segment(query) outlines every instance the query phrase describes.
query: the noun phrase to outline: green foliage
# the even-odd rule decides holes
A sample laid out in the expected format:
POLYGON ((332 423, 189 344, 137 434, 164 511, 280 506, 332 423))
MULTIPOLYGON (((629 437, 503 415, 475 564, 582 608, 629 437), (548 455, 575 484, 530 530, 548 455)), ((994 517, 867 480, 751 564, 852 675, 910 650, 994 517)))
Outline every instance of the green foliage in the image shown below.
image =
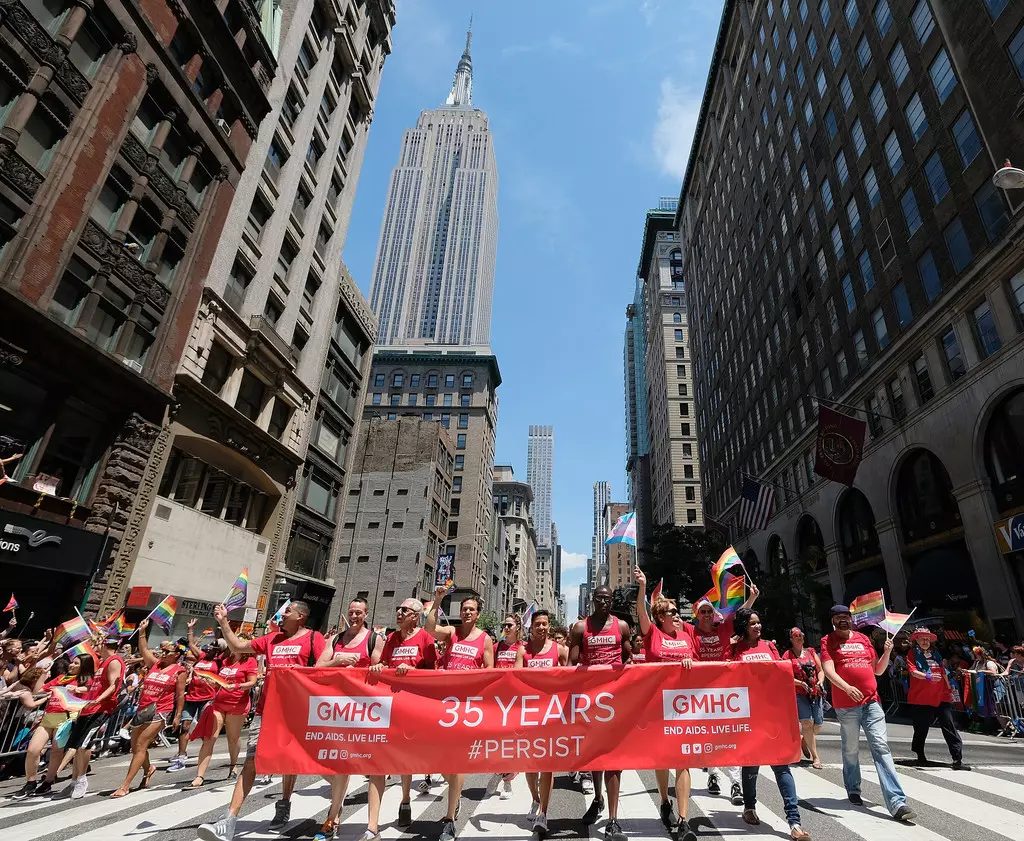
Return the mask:
POLYGON ((487 631, 499 632, 503 618, 492 611, 485 610, 479 614, 477 621, 477 627, 487 631))
POLYGON ((804 631, 807 644, 817 647, 821 636, 832 628, 827 617, 832 598, 830 586, 815 578, 810 567, 804 562, 798 560, 785 566, 779 571, 756 582, 761 592, 754 608, 762 622, 762 637, 776 641, 781 651, 789 645, 789 630, 796 625, 804 631))
POLYGON ((663 525, 654 527, 653 540, 649 551, 640 550, 640 564, 648 579, 648 590, 653 589, 659 580, 664 579, 663 593, 672 599, 682 597, 691 602, 703 595, 711 587, 710 568, 726 548, 726 544, 718 533, 697 527, 663 525))

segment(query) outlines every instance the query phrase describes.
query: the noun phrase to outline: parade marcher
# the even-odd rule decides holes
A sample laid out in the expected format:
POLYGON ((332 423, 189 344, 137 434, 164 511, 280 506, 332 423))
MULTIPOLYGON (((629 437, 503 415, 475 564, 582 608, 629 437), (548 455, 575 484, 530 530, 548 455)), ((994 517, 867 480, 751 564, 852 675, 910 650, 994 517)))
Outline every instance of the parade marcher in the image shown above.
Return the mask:
MULTIPOLYGON (((393 668, 400 677, 415 669, 432 670, 436 662, 436 650, 432 636, 418 625, 424 605, 419 599, 408 598, 396 610, 396 628, 385 641, 379 662, 370 667, 370 671, 379 673, 386 668, 393 668)), ((411 825, 411 775, 401 775, 402 799, 399 806, 397 826, 404 829, 411 825)), ((430 779, 429 774, 426 781, 429 791, 430 779)))
MULTIPOLYGON (((18 800, 34 795, 38 788, 37 777, 40 758, 48 742, 53 740, 58 729, 73 717, 60 702, 56 694, 51 691, 44 700, 45 706, 43 718, 32 734, 27 750, 25 759, 26 779, 24 786, 12 795, 13 799, 18 800)), ((66 686, 72 692, 84 698, 88 692, 94 675, 95 667, 93 656, 85 654, 75 658, 70 662, 67 673, 48 682, 41 688, 45 691, 66 686)))
MULTIPOLYGON (((598 586, 593 593, 593 612, 590 616, 575 623, 569 634, 570 665, 594 666, 621 665, 629 660, 630 653, 629 630, 627 623, 611 614, 612 592, 607 586, 598 586)), ((594 799, 582 817, 583 823, 587 825, 595 824, 604 809, 604 800, 602 796, 602 782, 607 789, 609 819, 604 831, 605 841, 625 841, 626 837, 617 819, 621 770, 593 771, 594 799)))
MULTIPOLYGON (((362 598, 355 598, 350 602, 347 613, 348 628, 331 638, 317 662, 317 667, 369 668, 379 662, 383 645, 383 639, 366 625, 369 604, 362 598)), ((329 841, 337 836, 341 813, 350 780, 349 774, 338 774, 327 777, 331 790, 331 801, 327 816, 319 832, 315 834, 314 841, 329 841)), ((380 806, 384 791, 386 779, 384 775, 372 775, 367 778, 369 783, 367 828, 359 841, 377 841, 380 837, 378 826, 380 806)))
POLYGON ((974 719, 971 727, 987 725, 992 732, 998 731, 998 715, 996 698, 997 678, 1000 674, 999 665, 981 645, 975 645, 971 648, 972 662, 970 668, 964 670, 965 674, 970 675, 971 691, 969 708, 974 719))
MULTIPOLYGON (((267 669, 303 667, 315 665, 327 645, 322 635, 305 627, 310 613, 308 603, 298 600, 288 602, 283 610, 279 631, 250 640, 240 639, 230 627, 227 608, 218 604, 214 609, 214 616, 231 653, 241 656, 263 656, 266 660, 267 669)), ((256 779, 255 758, 266 694, 261 692, 256 713, 249 726, 245 760, 241 774, 236 782, 226 816, 214 824, 200 824, 197 833, 201 841, 232 841, 238 815, 256 779)), ((269 827, 273 831, 281 831, 290 819, 290 800, 296 781, 296 775, 283 775, 282 780, 282 799, 275 804, 275 816, 269 827)))
POLYGON ((196 643, 193 630, 198 620, 192 618, 187 625, 187 652, 185 656, 185 663, 188 673, 184 708, 182 712, 177 755, 169 764, 165 770, 169 773, 179 771, 185 768, 190 733, 206 704, 214 699, 216 692, 216 686, 209 681, 201 679, 200 674, 217 674, 219 665, 219 652, 201 649, 196 643))
MULTIPOLYGON (((522 620, 518 614, 510 613, 504 619, 502 625, 502 637, 495 647, 495 668, 502 669, 509 669, 523 666, 522 620)), ((510 799, 512 795, 512 782, 517 774, 513 773, 499 773, 497 783, 499 794, 499 799, 504 800, 510 799)))
POLYGON ((912 747, 918 765, 925 766, 929 764, 925 756, 925 744, 930 726, 937 718, 953 762, 951 767, 955 770, 971 770, 962 761, 963 743, 954 721, 951 691, 945 666, 940 656, 933 646, 937 639, 936 635, 926 628, 918 628, 909 636, 913 647, 908 663, 910 682, 908 702, 912 707, 914 732, 912 747))
MULTIPOLYGON (((636 608, 645 649, 645 662, 678 662, 683 669, 691 669, 695 651, 692 626, 679 622, 679 613, 674 600, 663 598, 655 599, 651 606, 652 619, 648 615, 646 601, 646 577, 639 567, 635 567, 633 572, 638 585, 636 608)), ((687 820, 691 783, 691 776, 688 768, 676 768, 675 773, 675 792, 679 818, 674 814, 668 792, 669 769, 659 769, 655 771, 656 781, 661 798, 660 813, 662 821, 668 830, 681 841, 696 841, 697 837, 689 825, 687 820)))
MULTIPOLYGON (((734 621, 734 633, 739 639, 731 649, 729 659, 736 662, 782 662, 774 642, 762 640, 760 616, 748 608, 742 608, 737 611, 734 621)), ((783 801, 786 818, 790 828, 790 837, 796 841, 806 841, 811 835, 802 829, 795 781, 788 764, 771 766, 783 801)), ((760 821, 756 813, 756 786, 760 768, 756 766, 742 767, 743 821, 749 825, 759 825, 760 821)))
MULTIPOLYGON (((450 672, 494 668, 494 646, 488 634, 476 625, 480 612, 480 601, 474 597, 465 598, 460 605, 460 626, 456 628, 451 626, 437 627, 438 610, 448 591, 446 587, 440 586, 435 589, 432 606, 427 615, 425 626, 426 631, 445 644, 443 667, 450 672)), ((456 841, 455 822, 458 816, 460 800, 466 774, 445 775, 448 783, 447 813, 442 822, 439 841, 456 841)))
POLYGON ((907 822, 917 816, 907 804, 906 796, 900 784, 887 740, 885 716, 879 700, 876 676, 885 672, 893 646, 891 638, 885 641, 883 654, 879 659, 871 642, 865 635, 853 630, 853 622, 849 607, 838 604, 831 609, 833 631, 822 640, 820 654, 825 675, 833 686, 832 703, 840 723, 843 760, 843 779, 850 803, 862 806, 859 758, 859 731, 863 729, 876 769, 887 809, 896 820, 907 822))
MULTIPOLYGON (((551 668, 568 665, 568 648, 548 637, 550 626, 550 612, 542 609, 534 613, 529 631, 529 637, 522 655, 523 666, 527 668, 551 668)), ((546 837, 548 832, 547 813, 553 786, 553 772, 548 772, 525 774, 527 783, 532 796, 532 803, 529 817, 533 822, 533 831, 541 841, 546 837)))
POLYGON ((88 791, 87 771, 96 734, 117 708, 119 694, 126 670, 124 660, 116 652, 120 642, 120 636, 112 636, 96 641, 95 649, 100 661, 97 665, 88 694, 90 702, 79 714, 72 724, 67 742, 64 749, 52 745, 45 778, 36 789, 35 796, 42 796, 49 792, 56 778, 65 750, 74 750, 72 782, 65 792, 70 794, 71 799, 82 799, 88 791))
POLYGON ((644 636, 641 634, 633 634, 631 641, 631 654, 630 663, 641 663, 649 661, 647 655, 645 648, 644 636))
POLYGON ((824 705, 823 691, 824 681, 824 674, 819 657, 812 647, 805 646, 803 631, 795 627, 790 630, 790 648, 783 655, 783 659, 793 661, 798 715, 802 731, 801 738, 803 754, 812 761, 812 767, 820 770, 822 766, 817 749, 816 737, 823 725, 824 705))
POLYGON ((162 641, 156 654, 150 650, 147 641, 148 618, 138 624, 139 649, 148 671, 143 683, 137 711, 131 723, 131 744, 132 758, 124 781, 109 797, 114 798, 125 797, 129 792, 131 783, 141 769, 145 773, 139 789, 146 788, 156 769, 149 760, 149 748, 162 729, 169 725, 175 731, 179 726, 184 705, 187 670, 181 663, 181 652, 171 640, 162 641))

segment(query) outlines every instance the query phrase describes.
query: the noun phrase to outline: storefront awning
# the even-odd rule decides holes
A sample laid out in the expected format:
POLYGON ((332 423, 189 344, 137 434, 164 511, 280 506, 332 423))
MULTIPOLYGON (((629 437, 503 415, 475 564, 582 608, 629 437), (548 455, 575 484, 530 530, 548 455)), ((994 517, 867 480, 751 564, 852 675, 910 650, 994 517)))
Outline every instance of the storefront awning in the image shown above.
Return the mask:
POLYGON ((911 570, 907 584, 907 603, 921 612, 976 610, 980 616, 984 613, 972 560, 965 543, 959 540, 952 543, 926 550, 910 559, 911 570))

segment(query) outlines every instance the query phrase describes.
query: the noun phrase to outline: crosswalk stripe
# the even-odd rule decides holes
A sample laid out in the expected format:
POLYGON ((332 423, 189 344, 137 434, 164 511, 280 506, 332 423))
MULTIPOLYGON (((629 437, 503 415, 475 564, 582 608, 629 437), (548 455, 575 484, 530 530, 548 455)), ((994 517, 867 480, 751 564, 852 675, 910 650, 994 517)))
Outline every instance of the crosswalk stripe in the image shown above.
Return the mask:
MULTIPOLYGON (((915 769, 916 774, 920 774, 925 778, 936 778, 972 788, 984 794, 997 795, 1018 804, 1024 802, 1024 784, 1010 782, 994 776, 985 774, 978 770, 971 772, 956 771, 946 768, 928 768, 926 769, 915 769)), ((1024 815, 1020 818, 1024 822, 1024 815)))
MULTIPOLYGON (((532 804, 532 799, 524 774, 518 774, 512 783, 512 796, 506 800, 501 800, 497 793, 483 801, 469 817, 459 834, 459 838, 499 837, 504 840, 532 838, 532 823, 527 817, 532 804)), ((499 781, 497 792, 502 788, 499 781)))
MULTIPOLYGON (((856 807, 850 805, 842 809, 826 809, 813 801, 820 800, 846 801, 847 794, 844 788, 833 784, 809 770, 793 767, 792 771, 795 780, 798 797, 802 800, 812 802, 819 813, 838 821, 846 828, 863 838, 873 841, 948 841, 945 837, 919 825, 906 825, 893 820, 884 806, 856 807)), ((768 775, 774 783, 774 776, 768 768, 768 775)), ((766 776, 763 768, 761 776, 766 776)))
MULTIPOLYGON (((621 776, 618 810, 618 817, 624 831, 628 837, 658 838, 667 836, 667 832, 660 819, 657 805, 652 797, 639 773, 634 770, 625 770, 621 776)), ((669 785, 673 785, 673 779, 670 775, 669 785)), ((652 773, 652 786, 655 784, 652 773)))
POLYGON ((976 769, 982 770, 995 771, 1020 775, 1024 775, 1024 766, 1011 766, 999 765, 997 766, 975 766, 976 769))
MULTIPOLYGON (((1014 839, 1019 838, 1021 824, 1024 820, 1024 816, 991 804, 927 782, 915 776, 901 774, 902 786, 909 799, 918 801, 985 830, 1014 839)), ((874 767, 867 768, 862 766, 862 776, 877 785, 881 785, 874 767)))
MULTIPOLYGON (((787 820, 777 815, 760 803, 755 808, 761 823, 761 827, 749 826, 742 821, 743 806, 733 806, 728 798, 709 795, 704 791, 691 791, 691 801, 711 822, 719 834, 725 837, 734 836, 742 836, 744 841, 760 839, 777 841, 780 832, 785 837, 789 836, 790 828, 787 820)), ((691 810, 690 821, 696 817, 691 810)), ((775 784, 773 776, 770 783, 775 784)))
MULTIPOLYGON (((398 806, 401 801, 401 786, 399 780, 388 791, 395 789, 399 792, 393 806, 389 806, 389 802, 386 798, 382 803, 380 832, 383 840, 396 841, 404 837, 408 831, 397 827, 397 818, 398 806)), ((447 788, 442 788, 435 792, 422 793, 417 790, 418 778, 414 777, 410 797, 412 821, 417 821, 432 806, 447 796, 447 788)))

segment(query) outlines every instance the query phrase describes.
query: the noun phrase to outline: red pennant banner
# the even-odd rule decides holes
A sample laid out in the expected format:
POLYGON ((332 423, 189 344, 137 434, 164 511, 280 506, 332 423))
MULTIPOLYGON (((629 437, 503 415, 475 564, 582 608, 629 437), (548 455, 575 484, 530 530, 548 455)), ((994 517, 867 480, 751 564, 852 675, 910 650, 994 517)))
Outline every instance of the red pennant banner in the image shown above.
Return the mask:
POLYGON ((866 425, 864 421, 838 412, 819 403, 818 430, 814 472, 829 480, 852 487, 863 455, 863 447, 866 425))
POLYGON ((800 744, 792 671, 788 663, 695 664, 689 671, 674 664, 633 665, 624 667, 487 670, 468 672, 413 671, 401 678, 389 670, 374 676, 363 669, 279 669, 271 672, 256 761, 260 774, 389 774, 642 769, 788 764, 799 760, 800 744))

